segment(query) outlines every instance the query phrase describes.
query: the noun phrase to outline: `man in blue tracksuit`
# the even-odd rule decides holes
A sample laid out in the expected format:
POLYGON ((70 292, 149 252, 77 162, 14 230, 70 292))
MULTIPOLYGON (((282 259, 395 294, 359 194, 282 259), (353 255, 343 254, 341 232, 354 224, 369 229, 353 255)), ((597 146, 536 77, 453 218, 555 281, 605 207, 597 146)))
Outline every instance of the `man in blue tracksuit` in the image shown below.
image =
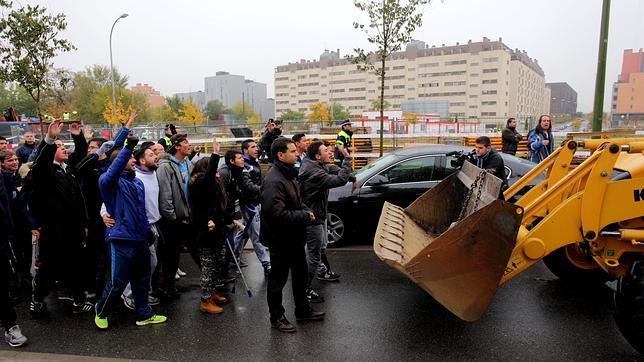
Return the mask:
POLYGON ((135 177, 134 166, 135 160, 131 153, 138 142, 137 137, 129 136, 125 145, 108 169, 99 179, 99 188, 108 212, 115 219, 115 225, 106 229, 106 241, 110 242, 111 260, 111 280, 106 285, 101 298, 96 306, 95 324, 101 329, 108 329, 108 316, 115 304, 120 301, 121 295, 127 284, 131 283, 135 303, 136 325, 142 325, 162 323, 168 319, 164 316, 155 315, 148 303, 148 295, 150 283, 150 253, 148 243, 150 228, 144 206, 145 202, 144 186, 141 180, 135 177))

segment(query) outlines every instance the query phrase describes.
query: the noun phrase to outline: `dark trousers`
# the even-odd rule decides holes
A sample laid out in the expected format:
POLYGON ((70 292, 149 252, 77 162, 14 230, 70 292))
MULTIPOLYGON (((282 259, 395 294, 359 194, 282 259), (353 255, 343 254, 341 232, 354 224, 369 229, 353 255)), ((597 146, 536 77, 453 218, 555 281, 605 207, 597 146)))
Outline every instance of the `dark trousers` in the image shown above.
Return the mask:
POLYGON ((101 220, 91 220, 88 232, 88 238, 84 261, 86 273, 86 279, 84 283, 87 289, 93 291, 98 297, 104 289, 106 281, 106 277, 109 271, 109 254, 108 250, 109 246, 105 241, 105 228, 101 220))
POLYGON ((51 228, 42 231, 40 241, 39 255, 38 257, 40 264, 33 281, 33 298, 35 301, 42 302, 51 290, 55 281, 60 281, 69 289, 73 296, 74 302, 79 303, 84 302, 85 298, 85 294, 83 290, 82 269, 83 258, 84 252, 80 236, 80 231, 65 230, 61 228, 51 228))
POLYGON ((10 300, 9 295, 9 287, 8 282, 9 278, 8 271, 8 266, 6 265, 8 262, 4 256, 0 256, 0 322, 5 329, 7 330, 16 324, 16 313, 10 300))
POLYGON ((161 219, 161 227, 163 236, 159 244, 159 249, 160 255, 158 255, 161 266, 161 271, 163 283, 161 286, 162 289, 169 291, 175 288, 175 277, 178 267, 182 242, 188 239, 189 228, 187 224, 175 221, 170 221, 166 219, 161 219))
POLYGON ((278 320, 284 314, 285 310, 282 304, 282 291, 287 282, 289 271, 291 271, 292 287, 295 304, 295 315, 306 313, 310 308, 306 293, 308 270, 305 252, 304 241, 296 246, 294 245, 284 248, 269 248, 272 269, 268 279, 267 300, 269 308, 270 317, 272 321, 278 320))
POLYGON ((107 282, 101 298, 96 306, 96 312, 99 317, 104 318, 108 316, 115 305, 120 302, 120 298, 127 284, 130 283, 135 304, 135 312, 137 320, 144 320, 149 318, 154 314, 148 303, 148 298, 151 272, 150 267, 150 252, 147 241, 128 241, 119 240, 110 242, 111 262, 111 280, 107 282))

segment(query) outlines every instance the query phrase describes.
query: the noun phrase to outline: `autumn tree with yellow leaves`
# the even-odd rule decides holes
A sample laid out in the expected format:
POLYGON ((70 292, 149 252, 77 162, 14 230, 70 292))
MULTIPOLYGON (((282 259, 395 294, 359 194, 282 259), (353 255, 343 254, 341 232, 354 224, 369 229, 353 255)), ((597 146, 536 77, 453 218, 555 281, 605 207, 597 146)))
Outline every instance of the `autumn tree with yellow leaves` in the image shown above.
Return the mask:
POLYGON ((319 102, 315 103, 309 105, 309 110, 312 111, 304 116, 311 121, 317 121, 321 122, 330 120, 330 110, 326 103, 319 102))
POLYGON ((195 126, 202 123, 205 117, 201 112, 194 104, 190 97, 187 100, 183 102, 177 113, 177 120, 181 123, 187 125, 191 125, 195 126))
POLYGON ((119 125, 128 121, 129 115, 132 111, 131 105, 127 106, 127 110, 123 110, 122 95, 117 98, 116 112, 114 112, 113 100, 106 96, 105 106, 104 110, 102 114, 107 123, 111 125, 119 125))

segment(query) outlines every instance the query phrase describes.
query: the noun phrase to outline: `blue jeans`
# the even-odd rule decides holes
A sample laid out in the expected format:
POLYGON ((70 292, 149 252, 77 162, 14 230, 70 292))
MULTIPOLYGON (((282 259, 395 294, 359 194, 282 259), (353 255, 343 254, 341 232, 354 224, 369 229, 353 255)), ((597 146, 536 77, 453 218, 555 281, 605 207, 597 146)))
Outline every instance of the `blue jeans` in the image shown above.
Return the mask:
POLYGON ((110 243, 111 249, 111 280, 107 282, 101 298, 96 306, 96 312, 99 317, 104 318, 108 316, 113 308, 120 300, 120 298, 127 284, 131 283, 135 306, 135 312, 137 320, 141 321, 149 318, 154 314, 148 303, 148 296, 150 285, 150 278, 151 274, 150 265, 150 250, 145 240, 139 241, 129 241, 117 240, 110 243))
POLYGON ((264 265, 270 263, 270 257, 266 247, 260 243, 259 239, 260 227, 260 218, 259 211, 260 207, 258 206, 256 211, 254 211, 242 206, 241 210, 245 227, 235 235, 235 253, 239 256, 248 238, 250 237, 255 252, 260 262, 264 265))

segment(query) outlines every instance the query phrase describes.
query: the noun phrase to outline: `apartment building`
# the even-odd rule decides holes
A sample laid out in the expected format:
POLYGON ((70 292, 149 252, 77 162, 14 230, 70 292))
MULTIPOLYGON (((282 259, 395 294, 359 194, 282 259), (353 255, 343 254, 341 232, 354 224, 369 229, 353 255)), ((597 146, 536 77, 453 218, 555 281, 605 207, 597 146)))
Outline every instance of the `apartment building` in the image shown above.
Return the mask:
POLYGON ((166 104, 165 97, 162 96, 159 91, 155 89, 147 84, 136 83, 136 86, 131 87, 131 91, 145 96, 147 101, 150 106, 154 108, 162 106, 166 104))
POLYGON ((622 71, 618 77, 618 81, 613 85, 612 109, 612 120, 613 126, 636 127, 641 128, 644 123, 644 51, 641 49, 635 53, 632 49, 626 49, 623 54, 622 71))
MULTIPOLYGON (((427 46, 423 41, 411 41, 405 50, 391 55, 386 67, 385 100, 398 109, 406 101, 434 103, 438 101, 449 102, 449 117, 475 119, 516 117, 527 120, 549 111, 549 96, 545 84, 544 73, 536 61, 528 57, 524 51, 513 50, 504 44, 501 38, 495 42, 484 37, 483 41, 449 46, 427 46)), ((373 72, 360 71, 346 59, 340 58, 340 52, 326 50, 317 61, 304 60, 275 68, 275 104, 277 117, 287 110, 307 112, 310 104, 318 102, 329 103, 340 103, 356 116, 372 108, 372 102, 378 99, 380 90, 378 78, 373 72)))

